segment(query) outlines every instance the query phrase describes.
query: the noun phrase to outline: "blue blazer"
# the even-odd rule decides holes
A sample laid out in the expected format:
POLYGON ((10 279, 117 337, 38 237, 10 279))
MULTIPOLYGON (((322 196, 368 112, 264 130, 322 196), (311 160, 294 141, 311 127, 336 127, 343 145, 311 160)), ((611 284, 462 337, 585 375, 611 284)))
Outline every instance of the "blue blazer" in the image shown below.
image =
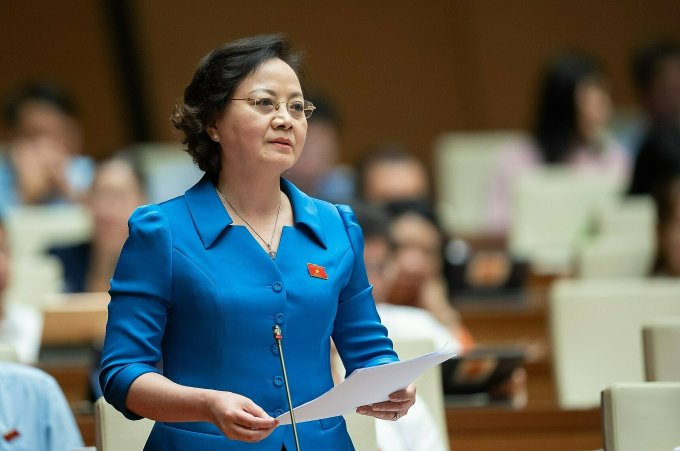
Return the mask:
MULTIPOLYGON (((331 336, 348 371, 398 360, 376 311, 363 261, 363 235, 350 208, 310 198, 283 178, 280 185, 292 203, 295 224, 283 228, 276 261, 272 260, 244 226, 233 225, 210 180, 206 176, 182 196, 162 203, 138 208, 129 220, 129 237, 124 246, 111 285, 109 311, 100 380, 105 398, 129 419, 141 418, 124 407, 130 384, 143 373, 158 372, 178 384, 234 392, 250 398, 274 417, 288 410, 278 353, 271 329, 276 323, 282 327, 284 352, 293 403, 297 406, 322 394, 333 386, 330 367, 330 342, 331 336), (328 277, 315 277, 317 268, 328 277)), ((230 440, 213 424, 205 422, 155 423, 145 450, 268 450, 295 449, 291 426, 279 426, 268 438, 256 444, 230 440)), ((302 450, 353 450, 342 416, 297 425, 302 450)))

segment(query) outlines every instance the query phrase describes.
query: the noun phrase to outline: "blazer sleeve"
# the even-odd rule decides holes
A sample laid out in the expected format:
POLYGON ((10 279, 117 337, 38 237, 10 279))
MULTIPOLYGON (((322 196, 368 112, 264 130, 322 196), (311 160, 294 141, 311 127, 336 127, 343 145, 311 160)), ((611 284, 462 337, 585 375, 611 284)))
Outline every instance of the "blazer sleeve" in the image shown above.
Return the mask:
POLYGON ((100 375, 100 383, 105 399, 129 419, 142 418, 126 408, 126 398, 130 386, 137 377, 148 372, 160 372, 157 367, 161 359, 161 343, 164 333, 170 306, 171 293, 172 251, 171 235, 166 216, 156 204, 137 208, 129 220, 129 236, 121 252, 111 284, 106 333, 102 356, 102 367, 100 375))
POLYGON ((348 375, 358 368, 368 367, 397 361, 398 357, 394 351, 391 340, 387 336, 387 329, 381 324, 372 294, 372 287, 369 283, 363 257, 364 245, 363 234, 352 209, 344 204, 337 207, 348 235, 351 246, 352 260, 351 273, 348 283, 340 292, 337 312, 332 336, 345 367, 348 375))

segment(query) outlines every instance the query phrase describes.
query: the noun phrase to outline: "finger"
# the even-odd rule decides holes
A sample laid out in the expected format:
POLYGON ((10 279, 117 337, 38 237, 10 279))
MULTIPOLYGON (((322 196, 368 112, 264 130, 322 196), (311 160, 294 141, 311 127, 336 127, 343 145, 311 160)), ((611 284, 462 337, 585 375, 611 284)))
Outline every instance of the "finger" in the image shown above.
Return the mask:
POLYGON ((370 408, 375 411, 401 411, 407 409, 410 405, 409 401, 403 402, 397 402, 388 401, 384 402, 373 404, 370 408))
POLYGON ((254 443, 262 440, 269 436, 273 432, 274 428, 264 429, 251 429, 235 424, 233 427, 231 436, 230 438, 246 442, 254 443))
POLYGON ((393 421, 403 416, 403 412, 387 411, 381 411, 367 410, 363 412, 357 412, 364 415, 374 417, 383 420, 393 421))
POLYGON ((234 418, 234 423, 237 425, 250 430, 265 429, 272 429, 279 425, 276 419, 269 417, 265 412, 266 418, 255 416, 246 410, 242 410, 235 413, 234 418))
POLYGON ((415 398, 415 384, 410 384, 407 388, 400 390, 394 392, 389 395, 389 399, 392 401, 409 401, 415 398))

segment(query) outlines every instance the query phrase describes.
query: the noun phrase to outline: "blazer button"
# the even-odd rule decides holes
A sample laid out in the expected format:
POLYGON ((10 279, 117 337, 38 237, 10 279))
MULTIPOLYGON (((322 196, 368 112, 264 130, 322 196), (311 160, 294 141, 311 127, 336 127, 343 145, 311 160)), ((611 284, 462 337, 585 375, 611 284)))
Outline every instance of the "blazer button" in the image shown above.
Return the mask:
POLYGON ((275 281, 272 286, 273 291, 278 293, 282 291, 283 286, 282 282, 278 281, 275 281))
POLYGON ((281 313, 277 313, 275 316, 275 319, 276 323, 280 325, 284 323, 285 321, 285 314, 281 313))
POLYGON ((273 344, 272 346, 271 344, 271 350, 272 354, 279 356, 279 350, 277 344, 273 344))
POLYGON ((273 380, 274 385, 277 387, 281 387, 283 384, 283 378, 280 376, 275 376, 273 380))
POLYGON ((283 414, 284 412, 284 410, 280 409, 276 409, 274 413, 274 417, 277 417, 283 414))

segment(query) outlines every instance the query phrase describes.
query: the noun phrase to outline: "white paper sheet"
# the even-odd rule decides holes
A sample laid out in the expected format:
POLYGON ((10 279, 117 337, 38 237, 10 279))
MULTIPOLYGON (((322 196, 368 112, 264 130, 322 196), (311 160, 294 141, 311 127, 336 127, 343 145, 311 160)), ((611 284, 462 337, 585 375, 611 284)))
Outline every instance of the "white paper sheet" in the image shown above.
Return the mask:
MULTIPOLYGON (((408 360, 356 370, 345 380, 317 398, 294 408, 295 422, 302 422, 321 419, 345 414, 354 411, 361 406, 389 400, 389 394, 405 388, 421 374, 427 370, 453 357, 455 353, 448 351, 436 351, 408 360)), ((281 425, 290 424, 290 413, 286 412, 276 418, 281 425)))

